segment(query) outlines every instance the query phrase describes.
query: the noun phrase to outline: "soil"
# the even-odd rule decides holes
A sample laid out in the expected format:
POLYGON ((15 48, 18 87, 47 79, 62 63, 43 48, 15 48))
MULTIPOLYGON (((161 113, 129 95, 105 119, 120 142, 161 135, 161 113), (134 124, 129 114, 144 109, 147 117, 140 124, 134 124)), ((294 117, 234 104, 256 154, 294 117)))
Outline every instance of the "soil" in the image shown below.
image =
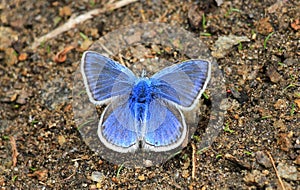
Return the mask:
MULTIPOLYGON (((109 11, 84 22, 52 39, 44 42, 35 49, 30 48, 35 39, 48 33, 67 22, 72 15, 79 15, 93 9, 103 7, 111 1, 105 0, 65 1, 45 0, 28 1, 20 0, 5 0, 0 2, 0 133, 0 189, 284 189, 300 189, 300 39, 300 1, 275 0, 255 1, 218 1, 221 5, 212 0, 198 1, 138 1, 113 11, 109 11), (199 150, 199 137, 203 129, 197 130, 190 143, 178 154, 164 163, 146 168, 128 168, 108 162, 89 148, 77 128, 72 107, 73 74, 78 68, 82 54, 90 45, 101 37, 121 27, 145 22, 160 22, 178 26, 191 32, 197 38, 203 41, 213 54, 226 79, 227 109, 222 130, 211 146, 204 150, 199 150), (226 49, 219 48, 216 42, 221 36, 238 36, 248 39, 235 42, 226 49), (70 45, 75 48, 68 51, 66 60, 53 59, 56 55, 70 45)), ((128 54, 122 52, 124 56, 135 57, 134 53, 128 54)), ((175 62, 177 58, 169 58, 175 62)))

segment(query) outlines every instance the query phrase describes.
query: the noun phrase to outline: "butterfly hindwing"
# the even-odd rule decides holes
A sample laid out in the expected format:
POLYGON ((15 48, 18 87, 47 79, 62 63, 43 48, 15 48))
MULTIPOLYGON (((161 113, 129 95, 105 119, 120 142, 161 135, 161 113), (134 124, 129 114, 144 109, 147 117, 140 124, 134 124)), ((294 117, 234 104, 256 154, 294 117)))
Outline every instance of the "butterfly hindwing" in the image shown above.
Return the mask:
POLYGON ((101 104, 106 103, 110 99, 117 96, 130 93, 136 79, 135 75, 127 68, 116 62, 96 52, 90 51, 86 51, 83 55, 81 64, 81 68, 84 81, 90 101, 96 104, 101 104))
POLYGON ((136 150, 138 145, 137 142, 138 137, 137 130, 137 125, 136 121, 133 116, 130 112, 128 102, 123 102, 119 103, 117 102, 109 105, 103 112, 100 119, 98 129, 98 134, 99 138, 102 142, 104 144, 111 149, 118 152, 128 152, 136 150))
POLYGON ((175 106, 161 100, 154 100, 160 105, 153 109, 149 109, 150 115, 149 119, 146 125, 146 130, 144 138, 145 142, 145 148, 149 150, 157 152, 168 151, 178 147, 182 144, 186 136, 187 130, 186 124, 184 120, 184 117, 181 111, 175 106), (159 117, 160 121, 157 120, 159 117))
POLYGON ((195 101, 199 98, 205 89, 210 78, 210 71, 211 67, 210 62, 202 60, 190 60, 166 68, 159 72, 155 74, 150 78, 156 86, 158 90, 157 91, 157 95, 170 101, 178 105, 183 109, 189 109, 195 105, 195 101))

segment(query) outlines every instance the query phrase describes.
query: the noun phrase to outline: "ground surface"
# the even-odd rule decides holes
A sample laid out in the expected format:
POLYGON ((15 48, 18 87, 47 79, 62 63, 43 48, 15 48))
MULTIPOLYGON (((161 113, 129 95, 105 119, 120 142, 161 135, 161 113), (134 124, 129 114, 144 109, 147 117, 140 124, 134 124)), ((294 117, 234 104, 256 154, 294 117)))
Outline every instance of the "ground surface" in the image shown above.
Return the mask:
MULTIPOLYGON (((107 5, 107 1, 41 1, 5 0, 0 3, 0 124, 0 185, 1 189, 149 189, 281 189, 280 178, 286 189, 300 189, 300 127, 300 61, 300 5, 299 1, 274 0, 258 1, 224 1, 221 6, 217 6, 214 1, 144 1, 133 3, 122 8, 103 14, 76 26, 77 27, 42 43, 37 49, 29 49, 34 39, 48 33, 68 20, 72 14, 80 15, 90 10, 107 5), (94 41, 109 32, 124 26, 148 21, 163 22, 179 26, 193 33, 213 51, 218 37, 233 35, 246 37, 250 40, 232 45, 229 49, 213 54, 225 76, 228 99, 224 128, 210 148, 196 154, 196 163, 195 178, 192 179, 192 143, 197 146, 199 138, 194 138, 182 152, 165 163, 155 167, 135 169, 121 168, 106 161, 89 149, 82 139, 73 119, 72 98, 72 86, 73 74, 77 67, 83 51, 94 41), (76 47, 67 53, 67 59, 59 64, 52 59, 55 55, 69 45, 76 47), (91 179, 92 173, 98 171, 104 176, 96 182, 91 179), (270 154, 278 171, 277 177, 268 153, 270 154), (202 21, 204 12, 206 22, 202 21), (58 92, 54 89, 65 89, 58 92)), ((128 56, 136 57, 133 53, 128 56)), ((201 136, 197 130, 195 134, 201 136)))

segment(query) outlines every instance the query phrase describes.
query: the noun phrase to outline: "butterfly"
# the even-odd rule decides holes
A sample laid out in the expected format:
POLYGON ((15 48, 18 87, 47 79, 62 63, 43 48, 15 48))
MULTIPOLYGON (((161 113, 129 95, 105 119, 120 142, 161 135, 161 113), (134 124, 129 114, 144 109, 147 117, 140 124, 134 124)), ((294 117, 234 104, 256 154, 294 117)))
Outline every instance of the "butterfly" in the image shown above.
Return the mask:
POLYGON ((97 134, 101 142, 108 148, 114 151, 122 153, 134 152, 138 150, 158 152, 170 151, 182 145, 188 134, 188 128, 183 111, 186 112, 193 110, 197 104, 210 79, 211 65, 210 61, 200 60, 190 60, 164 68, 149 78, 144 76, 138 77, 129 69, 117 62, 94 51, 85 51, 82 57, 81 64, 81 71, 84 83, 90 102, 96 105, 106 105, 100 117, 97 134))

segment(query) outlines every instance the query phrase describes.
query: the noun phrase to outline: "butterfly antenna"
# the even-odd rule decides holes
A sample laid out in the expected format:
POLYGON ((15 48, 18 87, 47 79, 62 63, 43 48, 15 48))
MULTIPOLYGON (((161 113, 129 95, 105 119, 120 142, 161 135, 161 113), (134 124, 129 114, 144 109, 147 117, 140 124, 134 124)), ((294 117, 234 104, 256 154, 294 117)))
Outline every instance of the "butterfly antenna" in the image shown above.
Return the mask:
POLYGON ((142 78, 146 76, 146 70, 144 69, 143 68, 141 76, 142 78))

